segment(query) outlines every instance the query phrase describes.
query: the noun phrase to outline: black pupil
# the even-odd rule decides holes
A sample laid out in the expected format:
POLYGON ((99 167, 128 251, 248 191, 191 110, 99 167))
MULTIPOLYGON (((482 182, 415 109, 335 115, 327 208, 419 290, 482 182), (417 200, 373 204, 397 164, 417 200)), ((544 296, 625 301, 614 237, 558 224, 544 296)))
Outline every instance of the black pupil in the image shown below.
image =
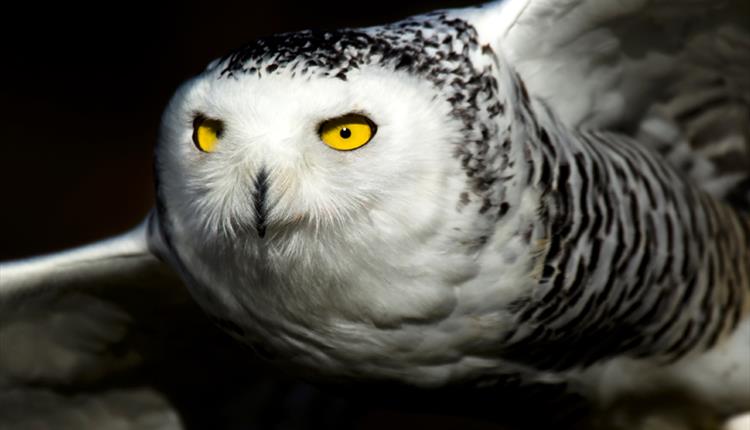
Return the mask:
POLYGON ((340 136, 345 139, 349 138, 351 135, 351 130, 345 127, 340 130, 340 136))

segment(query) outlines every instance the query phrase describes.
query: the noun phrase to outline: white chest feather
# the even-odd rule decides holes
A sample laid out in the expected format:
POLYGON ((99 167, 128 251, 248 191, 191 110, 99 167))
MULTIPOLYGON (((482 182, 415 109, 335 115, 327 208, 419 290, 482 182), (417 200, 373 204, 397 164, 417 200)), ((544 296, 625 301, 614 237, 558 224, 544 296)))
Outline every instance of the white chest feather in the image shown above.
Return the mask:
MULTIPOLYGON (((251 241, 241 252, 222 252, 185 242, 182 253, 201 285, 192 285, 197 297, 211 313, 239 323, 243 332, 235 334, 247 341, 263 343, 285 361, 335 377, 395 378, 422 385, 436 385, 499 368, 501 361, 481 353, 494 348, 512 324, 504 308, 532 285, 533 250, 522 237, 535 220, 537 196, 530 190, 505 223, 485 232, 475 216, 465 216, 479 211, 470 204, 459 213, 454 205, 441 204, 430 212, 431 204, 417 205, 423 214, 408 213, 406 206, 398 210, 374 210, 352 224, 333 231, 301 229, 280 233, 266 242, 251 241), (416 216, 424 221, 418 230, 409 225, 416 216), (231 256, 243 255, 242 260, 227 261, 231 256)), ((445 200, 450 202, 453 189, 460 190, 461 184, 445 184, 445 200)))

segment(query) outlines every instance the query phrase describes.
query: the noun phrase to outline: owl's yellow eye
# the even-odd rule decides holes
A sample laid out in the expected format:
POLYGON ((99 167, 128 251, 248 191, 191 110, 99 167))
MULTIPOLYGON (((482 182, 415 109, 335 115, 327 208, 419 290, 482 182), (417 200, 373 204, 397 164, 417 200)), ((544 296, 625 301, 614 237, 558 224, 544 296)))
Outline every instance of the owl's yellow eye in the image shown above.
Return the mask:
POLYGON ((214 151, 219 139, 223 132, 223 124, 220 120, 209 119, 199 115, 194 121, 193 126, 194 126, 193 135, 193 141, 197 148, 204 152, 210 153, 214 151))
POLYGON ((376 126, 367 118, 361 115, 354 114, 350 114, 341 117, 326 121, 321 126, 319 130, 320 138, 325 144, 334 149, 341 151, 347 151, 356 149, 361 147, 369 142, 375 134, 376 130, 376 126))

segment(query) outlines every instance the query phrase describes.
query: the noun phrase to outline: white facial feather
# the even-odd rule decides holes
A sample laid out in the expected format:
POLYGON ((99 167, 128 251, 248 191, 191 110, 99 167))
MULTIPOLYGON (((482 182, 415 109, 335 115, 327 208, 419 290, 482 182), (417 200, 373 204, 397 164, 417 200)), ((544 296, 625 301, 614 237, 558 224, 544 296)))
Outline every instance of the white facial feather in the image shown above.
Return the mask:
POLYGON ((214 228, 232 219, 237 225, 252 224, 251 200, 247 197, 252 188, 252 179, 259 169, 268 169, 270 177, 270 225, 311 223, 317 226, 340 226, 377 210, 398 215, 416 226, 431 226, 426 221, 439 203, 450 142, 456 138, 440 119, 447 116, 447 107, 425 95, 434 90, 405 74, 387 75, 375 69, 361 71, 347 81, 290 79, 285 76, 270 76, 260 80, 214 80, 212 75, 190 82, 165 115, 166 131, 163 138, 174 160, 175 175, 187 179, 189 186, 176 189, 181 195, 172 204, 183 206, 197 222, 191 229, 214 228), (318 133, 319 123, 352 112, 362 112, 372 119, 378 127, 373 140, 363 148, 348 152, 336 151, 323 144, 318 133), (215 154, 200 153, 191 142, 192 118, 197 112, 224 121, 226 129, 215 154))

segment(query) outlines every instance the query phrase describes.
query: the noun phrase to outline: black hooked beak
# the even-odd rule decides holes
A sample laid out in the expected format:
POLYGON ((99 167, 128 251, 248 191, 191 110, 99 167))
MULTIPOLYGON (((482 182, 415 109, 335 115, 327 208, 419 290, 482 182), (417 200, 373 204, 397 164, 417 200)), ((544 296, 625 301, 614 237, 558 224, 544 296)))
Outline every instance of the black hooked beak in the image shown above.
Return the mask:
POLYGON ((267 212, 267 201, 266 197, 268 189, 268 175, 265 169, 260 169, 254 180, 255 189, 253 193, 253 197, 255 213, 255 228, 260 238, 264 237, 266 232, 267 212))

